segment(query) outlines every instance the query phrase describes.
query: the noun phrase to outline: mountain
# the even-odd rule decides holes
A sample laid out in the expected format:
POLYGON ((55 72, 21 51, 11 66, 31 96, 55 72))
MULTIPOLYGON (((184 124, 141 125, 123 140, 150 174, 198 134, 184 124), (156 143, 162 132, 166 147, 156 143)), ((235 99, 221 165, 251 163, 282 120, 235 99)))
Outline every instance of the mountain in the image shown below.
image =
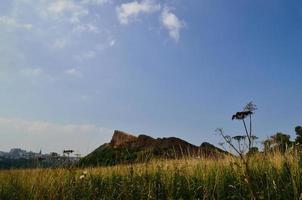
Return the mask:
POLYGON ((115 130, 110 143, 106 143, 102 145, 86 156, 80 160, 79 165, 82 166, 102 166, 113 165, 122 163, 143 162, 147 161, 153 158, 180 158, 189 156, 196 157, 220 157, 226 154, 226 152, 208 143, 203 143, 199 146, 196 146, 176 137, 162 138, 158 138, 156 139, 146 135, 135 136, 131 134, 121 131, 115 130))

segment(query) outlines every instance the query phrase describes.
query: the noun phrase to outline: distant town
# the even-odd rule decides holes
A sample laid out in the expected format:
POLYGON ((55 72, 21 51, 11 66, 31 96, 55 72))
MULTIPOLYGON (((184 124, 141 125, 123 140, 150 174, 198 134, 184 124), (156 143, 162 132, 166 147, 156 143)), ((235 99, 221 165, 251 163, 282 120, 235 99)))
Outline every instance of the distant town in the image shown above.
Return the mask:
POLYGON ((52 152, 45 154, 44 155, 40 149, 40 152, 27 151, 20 148, 13 148, 8 152, 6 152, 0 151, 0 169, 3 168, 18 168, 45 167, 58 167, 70 165, 77 163, 80 160, 81 156, 80 154, 75 154, 73 150, 64 150, 63 149, 62 154, 60 154, 56 152, 52 152))
POLYGON ((0 151, 0 157, 4 158, 13 159, 31 159, 35 158, 46 159, 50 159, 64 157, 64 158, 67 157, 73 160, 80 158, 80 154, 72 154, 75 152, 72 150, 63 150, 63 154, 61 156, 60 154, 56 152, 52 152, 48 154, 42 154, 42 151, 39 152, 39 153, 31 151, 27 151, 19 148, 13 148, 8 152, 6 152, 0 151))

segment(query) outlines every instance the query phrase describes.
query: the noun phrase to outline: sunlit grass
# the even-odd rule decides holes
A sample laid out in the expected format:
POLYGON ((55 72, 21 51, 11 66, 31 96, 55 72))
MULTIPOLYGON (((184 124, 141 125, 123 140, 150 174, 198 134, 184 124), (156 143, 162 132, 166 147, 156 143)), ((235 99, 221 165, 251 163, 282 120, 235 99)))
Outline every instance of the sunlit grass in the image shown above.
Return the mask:
POLYGON ((249 188, 252 188, 256 194, 258 199, 299 199, 302 191, 302 182, 301 177, 302 167, 300 155, 296 152, 293 152, 283 155, 277 152, 266 155, 262 154, 255 155, 250 159, 250 163, 252 182, 247 182, 244 177, 244 169, 238 158, 229 156, 223 159, 193 158, 189 158, 177 160, 156 160, 146 163, 127 165, 120 165, 109 167, 105 167, 78 169, 43 169, 21 170, 12 170, 0 171, 0 199, 91 199, 195 199, 251 199, 249 188))

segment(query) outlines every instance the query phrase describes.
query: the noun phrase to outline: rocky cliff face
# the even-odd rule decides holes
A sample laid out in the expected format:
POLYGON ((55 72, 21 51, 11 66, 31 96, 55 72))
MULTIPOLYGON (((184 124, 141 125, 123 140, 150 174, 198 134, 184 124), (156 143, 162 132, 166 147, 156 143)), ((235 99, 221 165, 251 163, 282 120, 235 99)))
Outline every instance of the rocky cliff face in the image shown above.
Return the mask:
POLYGON ((111 145, 114 147, 118 147, 128 143, 133 142, 137 140, 137 137, 125 132, 117 130, 115 130, 112 138, 110 144, 111 145))
POLYGON ((206 142, 202 143, 199 147, 189 143, 179 138, 173 137, 163 138, 159 138, 155 139, 147 135, 140 135, 137 137, 128 133, 121 131, 115 130, 109 146, 116 148, 139 149, 152 149, 156 152, 159 152, 164 154, 167 152, 171 152, 176 155, 182 155, 214 156, 217 152, 221 153, 225 153, 224 151, 218 148, 213 145, 206 142))
POLYGON ((81 158, 80 165, 83 166, 87 166, 112 165, 121 163, 144 162, 154 158, 170 158, 168 159, 187 157, 185 156, 196 157, 202 157, 200 156, 213 157, 217 158, 227 154, 224 151, 208 143, 204 143, 200 146, 196 146, 176 137, 160 138, 156 139, 146 135, 140 135, 137 137, 128 133, 121 131, 115 130, 110 143, 107 143, 102 145, 94 151, 82 159, 81 158))
POLYGON ((115 130, 110 143, 111 146, 117 148, 117 147, 130 148, 155 148, 157 147, 171 149, 178 150, 179 148, 185 150, 189 149, 191 150, 198 151, 198 147, 178 138, 174 137, 162 138, 158 138, 156 139, 146 135, 140 135, 137 137, 128 133, 121 131, 115 130))

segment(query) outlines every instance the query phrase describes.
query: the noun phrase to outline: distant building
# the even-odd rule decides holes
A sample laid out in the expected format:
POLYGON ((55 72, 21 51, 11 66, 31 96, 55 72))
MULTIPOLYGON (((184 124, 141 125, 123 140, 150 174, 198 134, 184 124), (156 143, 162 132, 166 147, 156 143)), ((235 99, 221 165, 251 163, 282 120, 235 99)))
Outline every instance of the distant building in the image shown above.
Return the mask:
POLYGON ((26 156, 27 151, 26 153, 26 151, 19 148, 14 148, 12 149, 11 149, 9 153, 8 152, 10 158, 16 159, 21 158, 27 157, 26 156))
POLYGON ((4 158, 13 159, 34 159, 40 157, 45 157, 45 158, 53 156, 58 156, 60 155, 54 152, 51 154, 53 155, 49 154, 41 154, 41 151, 38 153, 30 151, 28 151, 18 148, 13 148, 8 152, 0 152, 0 157, 4 158))
POLYGON ((59 157, 59 154, 55 152, 51 152, 50 155, 52 157, 59 157))

